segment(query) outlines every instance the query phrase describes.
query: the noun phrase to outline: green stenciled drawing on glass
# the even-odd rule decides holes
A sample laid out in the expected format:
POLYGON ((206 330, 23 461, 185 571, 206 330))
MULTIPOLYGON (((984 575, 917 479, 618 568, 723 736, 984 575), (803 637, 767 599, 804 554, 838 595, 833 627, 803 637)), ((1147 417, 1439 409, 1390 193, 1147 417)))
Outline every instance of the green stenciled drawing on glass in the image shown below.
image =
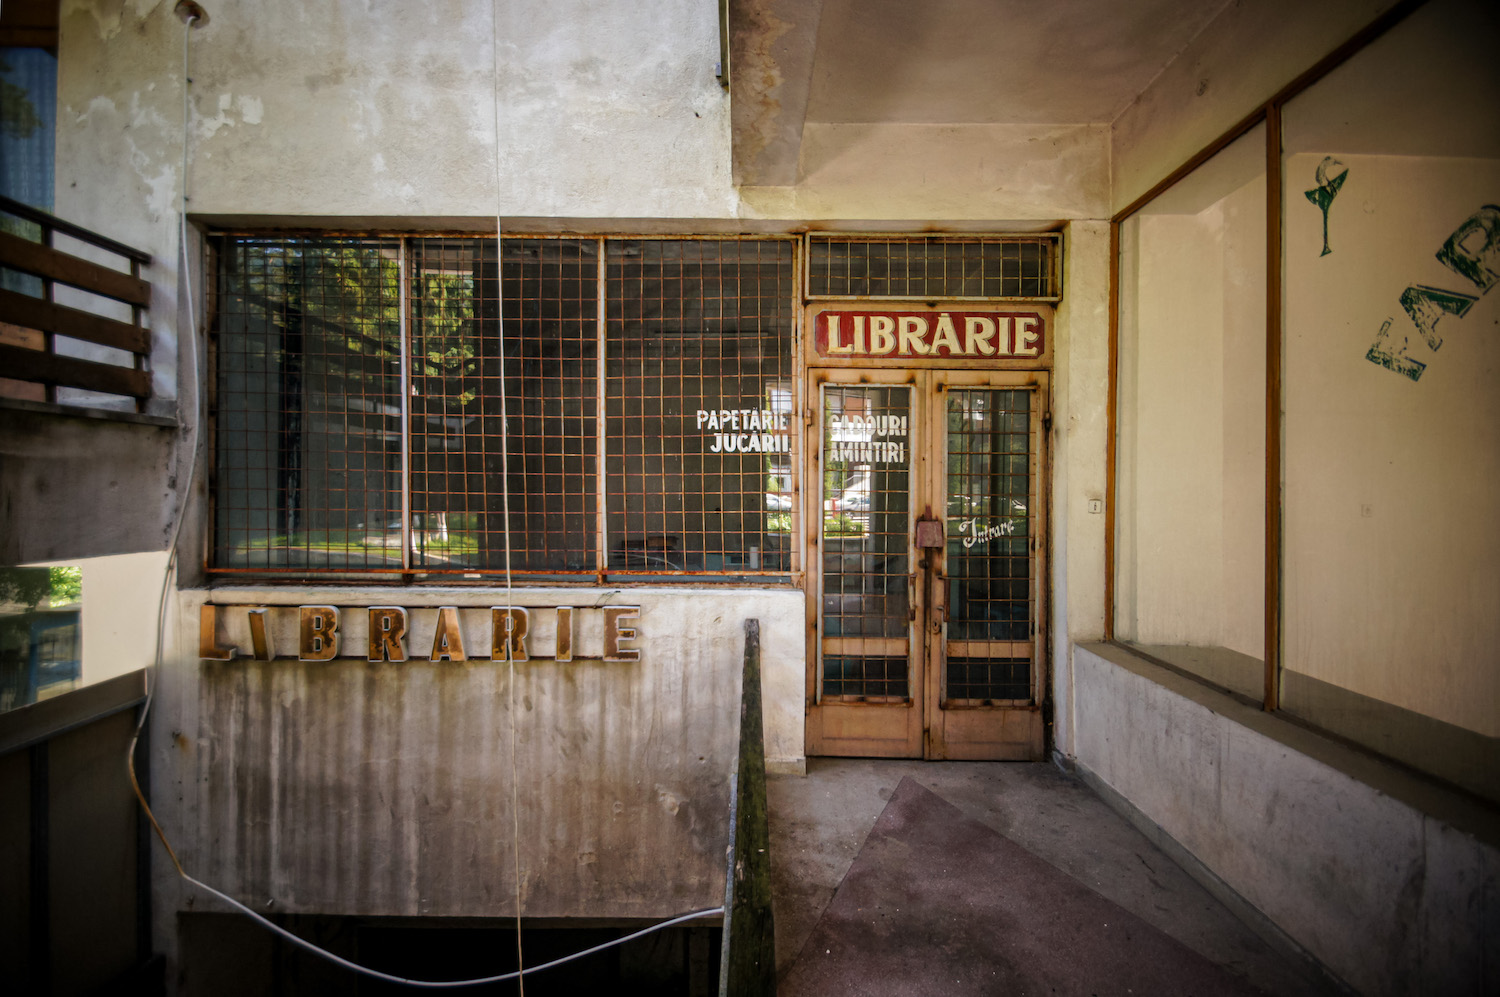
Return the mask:
POLYGON ((1323 159, 1316 169, 1316 188, 1304 192, 1307 199, 1321 210, 1323 218, 1323 247, 1319 257, 1330 254, 1328 226, 1329 211, 1332 204, 1348 176, 1348 168, 1331 155, 1323 159))

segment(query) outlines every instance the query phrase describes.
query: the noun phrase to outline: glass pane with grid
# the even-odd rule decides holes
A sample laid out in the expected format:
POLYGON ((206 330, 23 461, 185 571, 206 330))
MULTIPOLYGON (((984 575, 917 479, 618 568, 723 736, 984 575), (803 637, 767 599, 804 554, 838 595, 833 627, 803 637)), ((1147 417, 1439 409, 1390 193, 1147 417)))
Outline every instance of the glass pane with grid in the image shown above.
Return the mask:
POLYGON ((597 242, 593 240, 504 240, 501 269, 497 275, 494 239, 428 239, 411 243, 411 564, 429 573, 503 570, 506 564, 505 484, 509 490, 511 568, 520 574, 563 574, 595 571, 597 414, 597 242))
MULTIPOLYGON (((824 638, 906 638, 909 624, 910 470, 911 393, 908 387, 826 385, 822 397, 821 631, 824 638)), ((835 677, 824 660, 824 695, 908 697, 904 657, 898 670, 888 662, 879 667, 880 680, 864 686, 859 676, 875 674, 863 666, 837 674, 837 693, 828 682, 835 677), (899 676, 899 692, 890 691, 899 676)), ((848 661, 874 661, 861 655, 848 661)))
MULTIPOLYGON (((947 635, 948 641, 1030 642, 1036 613, 1032 595, 1032 530, 1034 445, 1031 411, 1032 393, 1026 390, 950 389, 947 393, 947 635)), ((948 699, 1029 699, 1029 669, 1021 685, 1012 653, 993 659, 982 658, 950 662, 948 699)))
POLYGON ((1049 236, 965 237, 856 237, 812 236, 809 243, 809 294, 813 297, 879 297, 925 299, 1053 299, 1059 295, 1056 277, 1056 238, 1049 236))
POLYGON ((392 570, 401 567, 401 486, 399 241, 226 238, 218 240, 215 508, 214 564, 220 568, 262 570, 392 570))
POLYGON ((905 656, 839 655, 825 655, 823 659, 823 697, 850 700, 900 701, 909 698, 908 661, 905 656))
POLYGON ((736 574, 788 571, 791 567, 791 490, 795 430, 791 384, 795 278, 793 243, 788 240, 609 240, 606 274, 606 410, 609 573, 736 574))
POLYGON ((1031 659, 1025 657, 993 658, 950 657, 946 664, 946 702, 962 701, 982 705, 1008 700, 1031 700, 1031 659))

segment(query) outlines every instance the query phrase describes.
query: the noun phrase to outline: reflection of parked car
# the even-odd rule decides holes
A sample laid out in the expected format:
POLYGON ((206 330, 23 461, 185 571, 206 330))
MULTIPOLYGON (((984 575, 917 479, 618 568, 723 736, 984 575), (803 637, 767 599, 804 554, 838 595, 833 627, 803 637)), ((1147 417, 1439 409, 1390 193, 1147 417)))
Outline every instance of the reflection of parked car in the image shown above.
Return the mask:
POLYGON ((846 492, 835 500, 835 509, 841 511, 868 511, 870 507, 870 499, 868 491, 859 491, 854 493, 846 492))
POLYGON ((848 483, 841 492, 829 501, 828 505, 831 510, 849 512, 870 510, 870 480, 868 476, 858 476, 848 483))
POLYGON ((1008 496, 973 496, 955 493, 948 496, 948 515, 955 516, 986 515, 1008 517, 1023 517, 1028 513, 1025 503, 1008 496))
POLYGON ((789 511, 792 506, 791 496, 783 493, 771 492, 765 493, 765 508, 769 511, 789 511))

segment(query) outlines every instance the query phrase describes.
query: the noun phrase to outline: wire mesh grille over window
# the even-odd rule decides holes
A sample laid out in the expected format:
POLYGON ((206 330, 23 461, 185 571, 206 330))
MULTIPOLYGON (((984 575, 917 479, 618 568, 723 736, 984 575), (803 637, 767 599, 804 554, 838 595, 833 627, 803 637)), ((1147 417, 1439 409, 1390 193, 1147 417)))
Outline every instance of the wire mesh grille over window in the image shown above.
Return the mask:
POLYGON ((1031 236, 841 236, 816 234, 809 236, 809 297, 895 298, 899 299, 1058 300, 1060 296, 1057 264, 1059 237, 1054 234, 1031 236))
POLYGON ((244 239, 223 242, 219 250, 214 561, 217 567, 248 569, 400 568, 401 562, 399 242, 383 240, 282 240, 244 239))
POLYGON ((519 572, 593 572, 597 492, 594 459, 597 452, 596 252, 591 242, 506 240, 497 275, 494 240, 413 240, 412 244, 410 435, 411 563, 423 570, 504 570, 506 559, 504 480, 509 484, 511 565, 519 572), (509 459, 505 459, 501 440, 509 439, 509 459), (504 333, 497 319, 504 308, 504 333))
POLYGON ((610 564, 611 571, 665 571, 786 570, 790 567, 792 440, 791 352, 793 321, 793 245, 784 241, 692 241, 610 242, 606 294, 614 305, 607 318, 607 391, 610 564))
POLYGON ((513 571, 533 577, 647 573, 737 574, 783 572, 789 568, 794 244, 789 240, 506 239, 498 253, 495 239, 272 239, 218 238, 215 571, 382 572, 444 576, 503 572, 508 548, 513 571), (600 480, 608 485, 602 518, 600 480))

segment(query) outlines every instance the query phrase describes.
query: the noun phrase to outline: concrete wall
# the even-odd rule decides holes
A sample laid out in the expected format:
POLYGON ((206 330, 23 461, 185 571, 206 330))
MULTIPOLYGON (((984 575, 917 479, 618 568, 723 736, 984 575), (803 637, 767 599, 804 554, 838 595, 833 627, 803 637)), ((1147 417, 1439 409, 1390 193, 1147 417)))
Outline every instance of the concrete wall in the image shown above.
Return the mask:
POLYGON ((82 652, 82 684, 90 684, 143 668, 153 664, 162 581, 168 556, 164 551, 85 559, 82 563, 82 600, 81 625, 86 636, 82 652))
POLYGON ((0 413, 0 564, 63 560, 165 548, 176 503, 169 477, 174 458, 175 433, 170 425, 115 421, 6 409, 0 413))
POLYGON ((1071 755, 1078 718, 1073 690, 1072 653, 1074 642, 1100 639, 1103 634, 1105 520, 1101 510, 1107 487, 1105 463, 1107 416, 1102 400, 1107 395, 1109 316, 1107 270, 1109 250, 1108 224, 1100 221, 1071 222, 1065 235, 1064 276, 1065 295, 1057 310, 1056 366, 1052 402, 1051 610, 1052 614, 1051 646, 1054 748, 1071 755))
POLYGON ((1500 983, 1500 827, 1490 812, 1432 790, 1426 784, 1114 648, 1097 644, 1074 649, 1079 714, 1089 717, 1076 736, 1076 762, 1192 855, 1219 883, 1235 892, 1362 995, 1494 993, 1500 983))
MULTIPOLYGON (((498 5, 448 4, 395 8, 370 18, 359 4, 338 3, 285 10, 226 0, 192 36, 190 210, 201 215, 368 219, 408 217, 461 219, 474 226, 499 214, 509 219, 857 220, 1041 221, 1104 215, 1109 205, 1109 126, 810 122, 794 185, 737 189, 731 178, 730 98, 714 76, 719 57, 717 7, 697 0, 663 0, 641 5, 519 2, 498 5)), ((78 0, 62 7, 58 199, 61 213, 103 221, 117 204, 145 204, 147 211, 118 235, 161 255, 163 278, 174 272, 172 226, 181 186, 181 25, 165 5, 78 0)))
MULTIPOLYGON (((802 597, 793 590, 751 593, 674 589, 516 591, 519 606, 578 606, 576 662, 537 660, 517 665, 513 692, 505 662, 427 662, 436 612, 423 606, 477 607, 464 636, 471 656, 488 655, 488 608, 504 594, 480 589, 319 589, 216 589, 212 601, 223 606, 404 605, 411 609, 410 662, 366 662, 364 613, 345 612, 343 657, 330 662, 197 660, 198 612, 206 593, 184 592, 178 602, 177 644, 158 679, 153 720, 153 778, 161 815, 184 863, 195 875, 240 898, 284 912, 387 915, 500 916, 515 912, 512 848, 519 822, 523 914, 528 916, 655 917, 718 904, 722 898, 730 774, 734 766, 744 619, 801 618, 802 597), (638 605, 639 662, 601 662, 602 615, 595 606, 638 605)), ((767 759, 800 758, 802 654, 799 630, 762 626, 767 759)), ((171 911, 206 903, 158 864, 159 926, 169 940, 171 911)), ((239 608, 222 609, 218 641, 251 649, 248 619, 239 608)), ((296 655, 296 610, 271 612, 273 640, 282 655, 296 655)), ((550 654, 555 638, 550 613, 536 612, 532 653, 550 654)))

